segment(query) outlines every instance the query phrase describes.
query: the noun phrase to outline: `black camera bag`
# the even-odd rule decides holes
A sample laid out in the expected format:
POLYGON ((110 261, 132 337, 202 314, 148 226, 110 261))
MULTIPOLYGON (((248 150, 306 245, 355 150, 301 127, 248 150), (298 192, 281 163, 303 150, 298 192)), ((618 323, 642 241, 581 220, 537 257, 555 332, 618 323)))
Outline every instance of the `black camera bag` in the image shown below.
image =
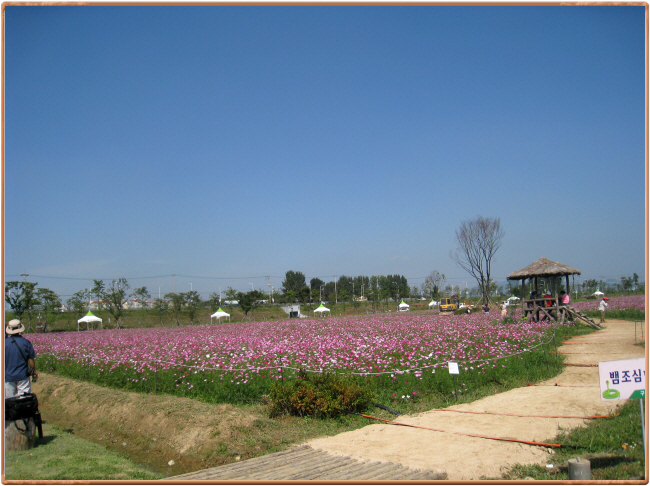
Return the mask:
POLYGON ((40 420, 40 415, 38 411, 38 401, 37 396, 33 393, 28 393, 22 395, 5 398, 5 420, 14 421, 22 419, 26 419, 38 416, 40 420))

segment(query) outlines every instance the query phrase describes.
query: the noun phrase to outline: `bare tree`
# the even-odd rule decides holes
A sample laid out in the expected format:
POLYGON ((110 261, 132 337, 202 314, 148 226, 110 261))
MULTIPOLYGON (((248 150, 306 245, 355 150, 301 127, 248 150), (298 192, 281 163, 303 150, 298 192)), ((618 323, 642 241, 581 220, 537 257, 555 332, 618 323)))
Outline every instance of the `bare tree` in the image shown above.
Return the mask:
POLYGON ((456 242, 458 246, 455 252, 450 252, 450 257, 462 268, 476 279, 485 304, 489 304, 489 288, 492 260, 501 243, 504 233, 500 226, 500 218, 485 218, 479 215, 476 219, 462 222, 456 233, 456 242))

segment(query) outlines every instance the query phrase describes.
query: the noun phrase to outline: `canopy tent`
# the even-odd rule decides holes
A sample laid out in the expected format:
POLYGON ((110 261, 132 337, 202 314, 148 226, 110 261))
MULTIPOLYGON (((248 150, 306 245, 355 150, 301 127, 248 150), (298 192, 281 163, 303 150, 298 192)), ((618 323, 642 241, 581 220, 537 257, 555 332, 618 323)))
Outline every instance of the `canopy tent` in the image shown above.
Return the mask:
POLYGON ((411 307, 402 300, 400 304, 398 306, 398 310, 401 311, 408 311, 410 308, 411 307))
POLYGON ((429 307, 437 306, 439 303, 433 300, 429 303, 429 307))
POLYGON ((516 296, 513 295, 507 299, 508 303, 512 303, 520 300, 520 298, 516 296))
POLYGON ((215 313, 211 315, 211 324, 212 322, 212 318, 217 318, 219 323, 222 317, 228 317, 228 321, 230 321, 230 314, 229 314, 224 311, 219 307, 219 308, 215 313))
POLYGON ((88 311, 88 312, 85 316, 78 320, 78 332, 79 330, 79 323, 85 322, 87 325, 87 331, 89 328, 89 323, 92 322, 99 322, 100 324, 100 329, 103 329, 102 323, 102 319, 96 316, 90 311, 88 311))
POLYGON ((604 293, 599 290, 598 290, 592 294, 598 298, 602 297, 603 295, 604 297, 604 293))
POLYGON ((327 308, 321 303, 319 307, 318 308, 314 310, 314 314, 319 313, 322 315, 325 312, 330 312, 330 316, 331 314, 330 309, 327 308))

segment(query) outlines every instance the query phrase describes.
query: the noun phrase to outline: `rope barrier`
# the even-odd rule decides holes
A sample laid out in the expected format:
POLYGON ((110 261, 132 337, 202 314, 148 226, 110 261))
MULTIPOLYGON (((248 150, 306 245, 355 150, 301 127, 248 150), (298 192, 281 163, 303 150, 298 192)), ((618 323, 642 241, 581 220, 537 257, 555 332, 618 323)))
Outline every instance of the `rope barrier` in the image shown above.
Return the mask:
POLYGON ((452 433, 452 434, 468 436, 493 440, 514 442, 545 447, 554 447, 559 448, 563 446, 560 444, 555 444, 538 442, 507 438, 494 437, 477 434, 449 431, 427 427, 408 424, 396 422, 371 416, 363 414, 360 415, 366 418, 382 421, 390 424, 423 429, 446 433, 452 433))
POLYGON ((566 366, 585 367, 598 367, 598 364, 584 364, 566 363, 562 363, 562 365, 566 366))

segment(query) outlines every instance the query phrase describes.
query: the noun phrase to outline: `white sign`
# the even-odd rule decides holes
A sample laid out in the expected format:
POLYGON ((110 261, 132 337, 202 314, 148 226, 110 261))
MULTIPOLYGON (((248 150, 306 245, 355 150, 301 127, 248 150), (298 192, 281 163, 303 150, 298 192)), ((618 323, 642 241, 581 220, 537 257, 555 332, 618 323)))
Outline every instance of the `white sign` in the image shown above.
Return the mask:
POLYGON ((448 362, 449 369, 449 373, 453 375, 458 375, 459 373, 459 367, 457 362, 448 362))
POLYGON ((645 393, 645 358, 599 362, 599 376, 601 400, 605 401, 635 398, 643 398, 645 393))

